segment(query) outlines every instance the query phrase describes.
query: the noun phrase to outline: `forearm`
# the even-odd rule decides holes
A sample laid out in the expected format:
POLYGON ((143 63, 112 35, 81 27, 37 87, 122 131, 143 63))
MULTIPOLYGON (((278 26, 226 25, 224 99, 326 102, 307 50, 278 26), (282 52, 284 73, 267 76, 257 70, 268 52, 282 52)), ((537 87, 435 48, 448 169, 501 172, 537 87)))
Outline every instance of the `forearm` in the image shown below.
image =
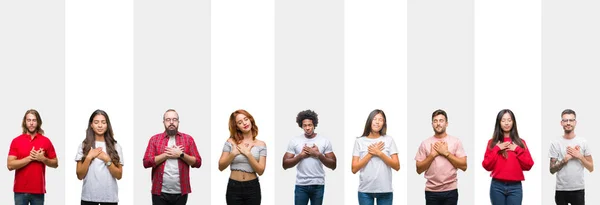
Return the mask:
POLYGON ((379 156, 385 164, 389 166, 393 169, 397 171, 400 169, 400 165, 398 160, 395 160, 391 158, 391 157, 384 154, 382 154, 379 156))
POLYGON ((594 170, 593 165, 593 161, 589 160, 582 156, 579 160, 580 160, 583 166, 590 172, 592 172, 594 170))
POLYGON ((80 162, 82 161, 77 162, 76 173, 79 180, 80 180, 84 179, 87 174, 88 170, 90 164, 93 159, 85 158, 83 162, 80 162))
POLYGON ((360 159, 355 161, 353 159, 352 167, 352 171, 354 174, 364 167, 372 157, 373 156, 369 153, 364 156, 364 157, 360 159))
POLYGON ((449 154, 448 157, 446 157, 452 165, 456 168, 460 169, 464 171, 466 171, 467 167, 467 162, 466 157, 460 158, 459 158, 452 154, 449 154))
POLYGON ((7 164, 9 171, 16 170, 17 170, 25 166, 31 162, 32 160, 26 157, 27 158, 18 159, 20 160, 15 159, 13 160, 9 160, 7 164))
POLYGON ((560 170, 565 166, 567 162, 563 159, 563 160, 562 160, 557 163, 551 163, 550 166, 550 173, 553 174, 559 171, 560 170))
POLYGON ((53 168, 57 168, 58 166, 58 159, 55 157, 54 159, 50 159, 46 158, 43 160, 42 161, 45 165, 53 168))
POLYGON ((286 169, 291 168, 297 165, 302 159, 303 158, 299 155, 295 155, 294 157, 289 158, 285 158, 282 163, 283 168, 286 169))
POLYGON ((235 155, 232 155, 230 152, 227 156, 223 157, 219 160, 219 170, 222 171, 228 167, 231 163, 235 157, 235 155))
POLYGON ((320 154, 318 158, 325 166, 333 170, 335 170, 336 166, 336 160, 335 156, 333 157, 328 157, 324 154, 320 154))
POLYGON ((265 167, 251 155, 249 156, 250 157, 246 156, 250 165, 253 169, 258 175, 262 175, 264 172, 265 167))
POLYGON ((122 165, 118 164, 112 163, 108 168, 111 175, 118 180, 120 180, 122 177, 122 165))
POLYGON ((182 159, 184 162, 190 166, 191 166, 195 165, 197 161, 196 157, 192 156, 193 155, 188 155, 184 153, 184 157, 182 159))
POLYGON ((154 167, 158 166, 159 165, 165 161, 167 160, 167 155, 164 153, 161 154, 154 157, 154 167))
POLYGON ((416 164, 417 173, 420 174, 427 170, 428 169, 435 158, 435 157, 429 155, 422 161, 417 161, 416 164))

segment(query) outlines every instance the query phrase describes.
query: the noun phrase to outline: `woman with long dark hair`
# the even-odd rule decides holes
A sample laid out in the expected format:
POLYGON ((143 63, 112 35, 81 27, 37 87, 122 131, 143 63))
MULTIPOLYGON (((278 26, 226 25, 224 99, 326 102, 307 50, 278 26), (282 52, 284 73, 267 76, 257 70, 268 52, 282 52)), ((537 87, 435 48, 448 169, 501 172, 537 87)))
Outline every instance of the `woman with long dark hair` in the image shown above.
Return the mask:
POLYGON ((258 128, 252 115, 244 110, 237 110, 230 115, 229 126, 230 136, 224 145, 223 151, 219 161, 219 170, 222 171, 229 166, 231 170, 230 178, 228 183, 226 195, 226 203, 230 205, 259 205, 261 202, 261 191, 258 176, 263 174, 266 164, 266 154, 267 156, 266 144, 256 138, 258 134, 258 128))
POLYGON ((521 139, 518 133, 516 119, 514 113, 508 109, 504 109, 499 112, 496 119, 494 132, 492 138, 488 142, 484 160, 482 164, 487 171, 491 171, 490 199, 493 205, 521 205, 523 196, 521 180, 522 182, 524 179, 523 171, 529 171, 534 164, 525 140, 521 139))
POLYGON ((374 204, 376 198, 378 205, 391 205, 393 201, 392 176, 392 169, 397 171, 401 168, 398 158, 398 151, 394 139, 390 136, 386 135, 387 127, 387 122, 385 114, 382 110, 376 109, 371 112, 366 122, 362 136, 356 139, 353 151, 352 164, 352 171, 354 175, 360 170, 360 181, 358 191, 358 200, 360 205, 365 205, 374 204))
POLYGON ((77 154, 75 158, 77 165, 76 173, 79 180, 83 180, 83 184, 81 198, 81 205, 114 205, 118 204, 118 188, 116 180, 121 179, 122 174, 123 158, 121 147, 114 138, 112 127, 107 113, 101 110, 97 110, 92 113, 89 119, 88 127, 86 133, 86 137, 79 146, 77 154))

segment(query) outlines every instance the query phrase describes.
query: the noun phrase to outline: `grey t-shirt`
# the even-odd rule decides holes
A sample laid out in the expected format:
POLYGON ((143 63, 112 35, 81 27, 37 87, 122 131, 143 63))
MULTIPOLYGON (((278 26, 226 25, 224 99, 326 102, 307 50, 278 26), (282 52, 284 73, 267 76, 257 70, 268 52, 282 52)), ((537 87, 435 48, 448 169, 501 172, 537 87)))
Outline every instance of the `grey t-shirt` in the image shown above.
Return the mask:
MULTIPOLYGON (((81 196, 81 200, 95 202, 103 202, 116 203, 119 201, 118 196, 118 188, 116 179, 111 175, 104 161, 94 157, 88 168, 88 172, 83 180, 83 184, 81 196)), ((115 143, 115 148, 120 158, 120 164, 124 166, 124 159, 120 145, 115 143)), ((80 161, 83 156, 82 142, 80 144, 74 161, 80 161)), ((105 142, 96 141, 95 143, 96 147, 102 147, 103 152, 107 152, 105 142)))
MULTIPOLYGON (((230 165, 230 170, 233 171, 240 171, 250 173, 255 173, 255 171, 251 166, 249 163, 248 158, 242 154, 237 154, 234 158, 230 165)), ((260 156, 267 156, 267 151, 266 146, 256 146, 256 145, 252 147, 250 151, 253 157, 258 161, 260 160, 260 156)), ((237 149, 228 141, 226 141, 223 148, 223 152, 231 152, 233 148, 234 149, 237 149)))
MULTIPOLYGON (((392 185, 392 170, 380 157, 373 156, 370 160, 360 171, 360 181, 358 190, 359 192, 374 193, 380 193, 393 192, 392 185)), ((353 151, 353 156, 358 156, 361 160, 368 152, 368 146, 383 140, 385 146, 382 152, 388 156, 398 153, 396 145, 393 138, 387 135, 385 135, 375 139, 371 139, 364 136, 356 139, 353 151)))
MULTIPOLYGON (((297 168, 296 185, 325 185, 325 173, 322 162, 317 158, 309 157, 302 160, 298 163, 297 168)), ((296 155, 301 153, 305 145, 311 147, 315 144, 317 146, 319 151, 323 154, 327 154, 333 152, 331 142, 318 134, 314 137, 310 139, 305 137, 303 133, 302 135, 295 137, 290 141, 288 146, 287 153, 295 154, 296 155)))
MULTIPOLYGON (((556 190, 561 191, 569 191, 580 190, 585 188, 584 174, 584 167, 582 163, 577 159, 571 159, 563 168, 556 173, 556 190)), ((562 137, 559 139, 551 143, 548 157, 557 159, 559 161, 563 159, 566 155, 567 151, 567 147, 575 148, 576 146, 580 146, 580 152, 585 156, 590 156, 591 154, 587 141, 583 138, 577 136, 572 139, 566 139, 562 137)))
MULTIPOLYGON (((165 162, 165 166, 163 176, 163 182, 161 192, 172 194, 180 194, 181 192, 180 180, 178 159, 167 159, 165 162)), ((168 147, 172 147, 172 146, 176 145, 176 141, 175 136, 169 136, 168 147)))

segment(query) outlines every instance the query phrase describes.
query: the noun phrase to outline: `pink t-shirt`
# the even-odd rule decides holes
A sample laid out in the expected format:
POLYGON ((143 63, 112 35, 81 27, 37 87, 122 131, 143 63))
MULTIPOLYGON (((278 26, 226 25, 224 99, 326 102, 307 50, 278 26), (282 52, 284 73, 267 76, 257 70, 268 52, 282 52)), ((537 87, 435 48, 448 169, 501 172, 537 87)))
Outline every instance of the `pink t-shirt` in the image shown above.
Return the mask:
MULTIPOLYGON (((443 156, 439 155, 433 161, 428 169, 424 173, 424 177, 427 179, 425 191, 439 192, 457 189, 457 170, 450 162, 450 161, 443 156)), ((433 136, 423 141, 419 147, 414 160, 423 161, 429 155, 432 149, 431 145, 439 141, 445 141, 448 145, 448 151, 453 155, 459 158, 466 157, 461 141, 458 138, 448 135, 446 137, 439 139, 433 136)))

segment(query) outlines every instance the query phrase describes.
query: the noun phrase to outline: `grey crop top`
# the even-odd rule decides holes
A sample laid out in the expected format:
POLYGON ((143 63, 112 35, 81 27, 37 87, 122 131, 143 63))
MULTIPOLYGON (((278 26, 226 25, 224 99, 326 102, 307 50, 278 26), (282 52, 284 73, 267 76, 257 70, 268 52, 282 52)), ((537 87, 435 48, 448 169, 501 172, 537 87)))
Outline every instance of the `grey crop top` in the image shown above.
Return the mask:
MULTIPOLYGON (((248 159, 244 155, 240 154, 234 158, 230 165, 230 170, 233 171, 240 171, 250 173, 255 173, 255 172, 249 163, 248 159)), ((250 151, 251 151, 253 157, 258 161, 260 156, 267 156, 267 151, 265 146, 253 146, 250 151)), ((226 141, 223 148, 223 152, 231 152, 232 148, 232 144, 228 141, 226 141)))

